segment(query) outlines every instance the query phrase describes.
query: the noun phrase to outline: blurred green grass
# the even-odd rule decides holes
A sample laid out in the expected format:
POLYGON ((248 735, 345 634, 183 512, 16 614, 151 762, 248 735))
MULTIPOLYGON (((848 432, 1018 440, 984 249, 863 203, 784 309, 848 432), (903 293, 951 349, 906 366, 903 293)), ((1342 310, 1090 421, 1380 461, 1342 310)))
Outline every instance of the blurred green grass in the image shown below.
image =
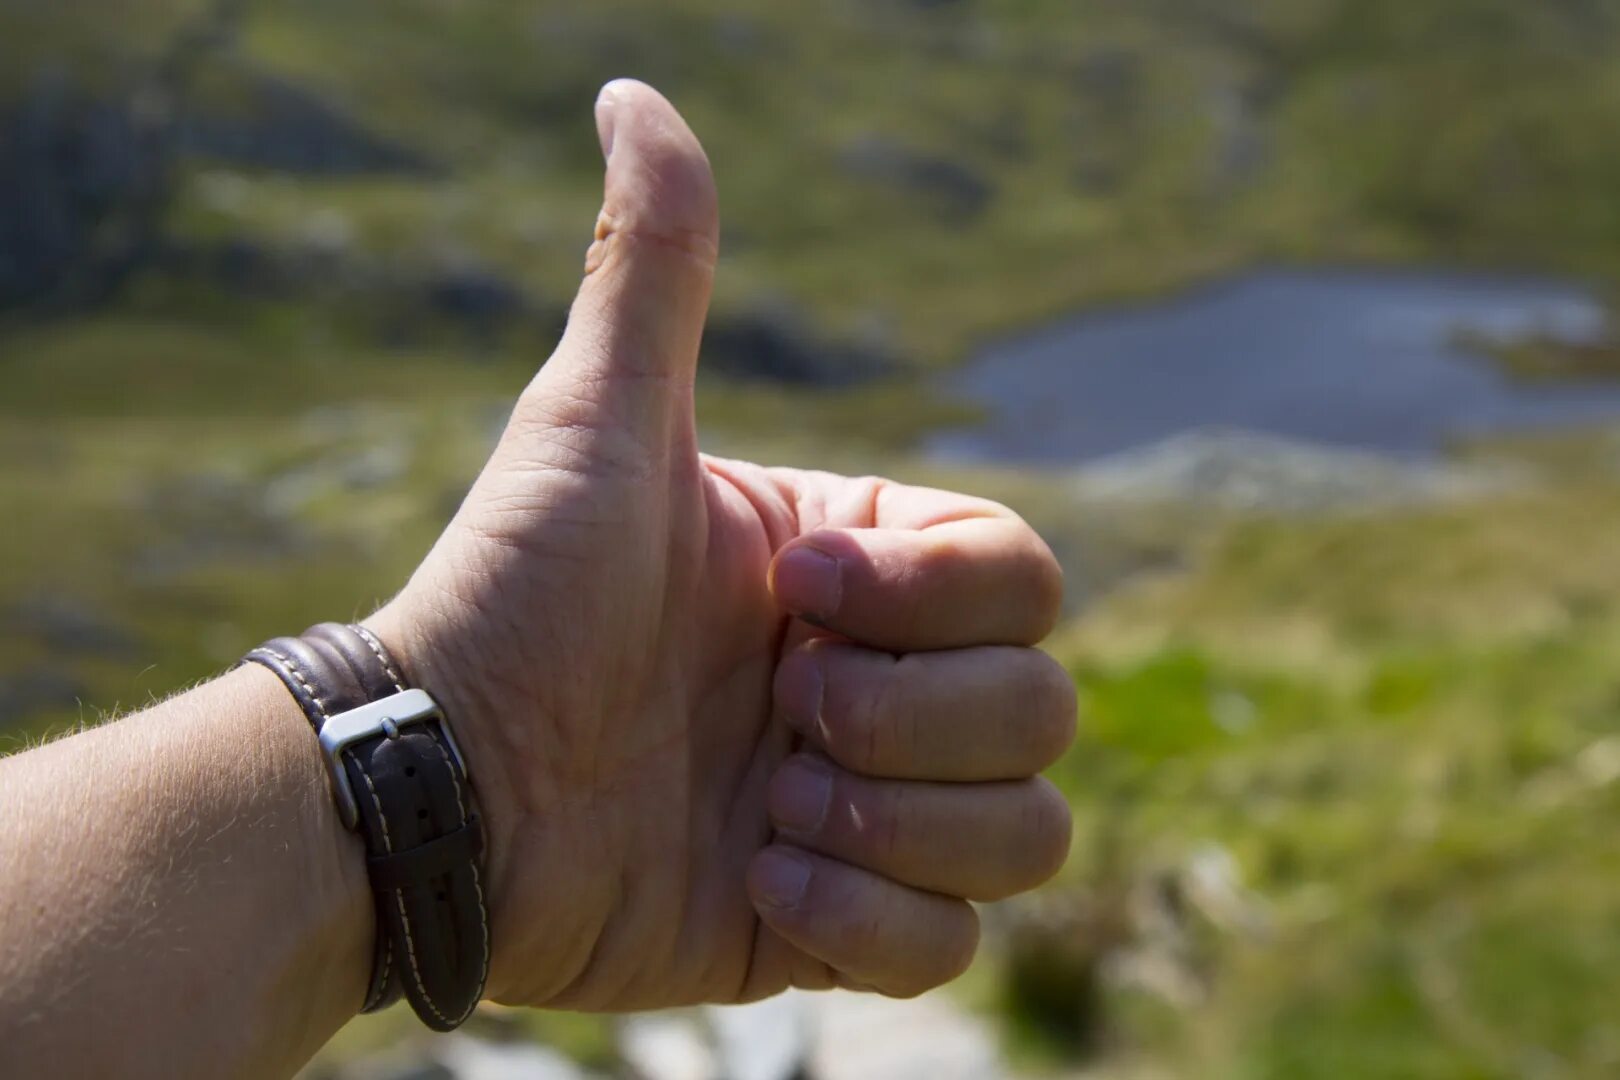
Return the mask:
MULTIPOLYGON (((1219 1077, 1602 1077, 1620 1069, 1620 1023, 1614 1015, 1620 862, 1610 834, 1620 801, 1620 591, 1616 587, 1620 484, 1606 463, 1606 479, 1546 480, 1534 493, 1433 510, 1316 521, 1245 521, 1223 532, 1186 573, 1123 590, 1069 629, 1053 648, 1072 665, 1083 696, 1082 740, 1056 774, 1078 811, 1077 856, 1065 887, 1080 908, 1140 905, 1143 882, 1187 881, 1186 866, 1211 849, 1232 859, 1258 927, 1222 924, 1220 908, 1182 896, 1178 937, 1140 922, 1080 949, 1087 963, 1168 952, 1197 989, 1188 1002, 1116 978, 1105 1004, 1113 1045, 1167 1065, 1174 1074, 1219 1077)), ((1607 462, 1607 436, 1558 440, 1559 461, 1607 462)), ((1049 1045, 1053 1032, 1035 1029, 1034 1046, 1049 1045)))
MULTIPOLYGON (((531 325, 477 344, 448 333, 389 343, 338 280, 341 267, 485 265, 554 308, 570 294, 596 207, 600 171, 588 104, 605 78, 640 74, 668 90, 706 141, 721 184, 727 237, 716 305, 728 314, 788 299, 822 332, 887 340, 921 369, 954 361, 982 337, 1100 300, 1137 296, 1257 260, 1438 262, 1620 276, 1620 8, 1606 0, 1269 0, 1239 7, 1200 0, 943 4, 563 3, 299 0, 250 7, 239 46, 200 77, 211 116, 242 110, 244 71, 276 74, 436 164, 424 175, 296 176, 221 160, 187 160, 164 227, 177 244, 327 245, 338 264, 309 294, 260 297, 154 270, 96 312, 0 327, 0 679, 35 688, 15 708, 14 742, 142 704, 221 668, 265 635, 371 607, 401 583, 451 512, 549 338, 531 325), (961 170, 990 193, 982 207, 883 171, 895 153, 961 170)), ((1049 535, 1087 604, 1049 647, 1074 671, 1087 714, 1080 745, 1055 772, 1078 813, 1076 860, 1047 901, 1084 917, 1047 950, 1074 967, 1060 1008, 1017 993, 1019 953, 990 951, 969 992, 1005 1006, 1020 1060, 1048 1065, 1081 1047, 1105 1068, 1197 1077, 1599 1077, 1620 1074, 1620 872, 1610 834, 1620 782, 1620 493, 1615 436, 1501 442, 1464 451, 1535 469, 1534 487, 1444 508, 1306 519, 1218 518, 1175 508, 1106 509, 1077 502, 1061 476, 943 468, 909 456, 918 434, 965 417, 900 374, 892 381, 836 392, 706 379, 700 402, 708 445, 724 453, 956 485, 1010 502, 1049 535), (1226 858, 1241 885, 1235 916, 1190 886, 1226 858)), ((50 66, 87 91, 117 96, 202 2, 134 0, 96 11, 0 0, 0 100, 15 101, 50 66)), ((531 1017, 536 1033, 603 1065, 612 1058, 604 1020, 531 1017)), ((351 1028, 331 1054, 338 1059, 403 1037, 388 1017, 351 1028)))

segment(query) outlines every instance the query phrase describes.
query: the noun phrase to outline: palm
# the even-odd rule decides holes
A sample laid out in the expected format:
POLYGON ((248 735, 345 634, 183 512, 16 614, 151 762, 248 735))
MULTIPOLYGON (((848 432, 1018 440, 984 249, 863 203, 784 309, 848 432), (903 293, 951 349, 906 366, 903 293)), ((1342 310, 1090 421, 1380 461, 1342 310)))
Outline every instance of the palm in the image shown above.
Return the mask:
MULTIPOLYGON (((597 431, 588 443, 542 440, 527 447, 546 464, 505 474, 548 477, 532 501, 497 495, 498 513, 474 504, 483 540, 499 537, 495 555, 516 554, 531 602, 514 612, 521 620, 509 643, 545 642, 549 652, 502 663, 533 676, 521 689, 540 725, 555 724, 541 774, 557 777, 549 795, 532 790, 536 762, 524 762, 538 819, 575 821, 577 834, 591 838, 568 876, 595 897, 602 922, 577 928, 582 937, 613 939, 612 950, 596 950, 564 984, 552 977, 514 996, 523 1002, 581 1009, 621 1009, 756 998, 792 985, 827 986, 835 981, 827 966, 799 953, 760 925, 743 885, 748 862, 769 839, 765 785, 793 747, 794 735, 772 712, 772 682, 782 652, 820 631, 785 616, 766 585, 772 556, 787 542, 824 527, 872 527, 877 482, 697 458, 683 417, 667 450, 641 459, 629 484, 594 482, 589 464, 601 455, 589 443, 624 446, 624 431, 597 431), (597 575, 577 573, 581 564, 602 567, 597 575), (609 653, 599 643, 625 643, 609 653)), ((544 904, 524 903, 524 928, 558 925, 544 904)), ((520 576, 516 566, 492 569, 487 578, 509 583, 520 576)), ((522 890, 544 895, 540 876, 522 890)), ((554 860, 533 863, 556 874, 554 860)))

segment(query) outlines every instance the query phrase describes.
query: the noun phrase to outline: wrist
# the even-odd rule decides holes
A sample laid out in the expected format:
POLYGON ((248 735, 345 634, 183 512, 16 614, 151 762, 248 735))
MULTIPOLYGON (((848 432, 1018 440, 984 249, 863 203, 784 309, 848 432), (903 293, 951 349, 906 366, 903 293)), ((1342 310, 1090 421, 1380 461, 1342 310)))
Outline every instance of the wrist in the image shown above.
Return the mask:
POLYGON ((452 1031, 466 1020, 484 994, 492 955, 489 910, 488 839, 448 715, 428 691, 414 686, 387 644, 366 627, 323 621, 298 634, 274 637, 249 651, 242 662, 267 669, 283 684, 316 734, 342 824, 363 842, 366 874, 375 907, 374 959, 363 1011, 377 1011, 403 996, 424 1024, 437 1031, 452 1031))
POLYGON ((407 685, 426 691, 436 701, 458 744, 484 833, 484 894, 491 927, 491 964, 484 995, 496 998, 504 969, 501 929, 508 904, 514 814, 511 787, 501 766, 501 753, 495 744, 492 723, 493 712, 469 676, 468 665, 460 651, 460 638, 439 620, 419 620, 408 606, 396 601, 360 623, 378 639, 402 671, 407 685))
POLYGON ((286 958, 276 979, 272 1001, 262 1014, 275 1043, 299 1044, 286 1033, 300 1033, 303 1047, 316 1048, 359 1011, 368 984, 375 928, 362 844, 340 822, 315 737, 301 711, 276 678, 262 668, 247 666, 227 674, 218 685, 236 699, 224 713, 245 729, 236 735, 243 745, 258 746, 253 774, 236 777, 234 783, 259 790, 258 812, 278 830, 285 829, 289 873, 279 876, 269 906, 280 914, 277 923, 285 948, 266 952, 286 958))
POLYGON ((539 706, 514 689, 508 701, 497 696, 511 682, 503 681, 476 644, 483 634, 470 614, 463 623, 441 604, 421 604, 408 591, 362 623, 391 651, 411 684, 427 691, 439 703, 458 740, 485 827, 485 860, 492 949, 485 998, 516 1005, 541 1006, 555 1003, 588 964, 604 913, 613 907, 607 898, 595 896, 581 867, 603 841, 597 821, 589 828, 574 820, 581 808, 565 797, 547 765, 552 760, 544 728, 532 722, 539 706))

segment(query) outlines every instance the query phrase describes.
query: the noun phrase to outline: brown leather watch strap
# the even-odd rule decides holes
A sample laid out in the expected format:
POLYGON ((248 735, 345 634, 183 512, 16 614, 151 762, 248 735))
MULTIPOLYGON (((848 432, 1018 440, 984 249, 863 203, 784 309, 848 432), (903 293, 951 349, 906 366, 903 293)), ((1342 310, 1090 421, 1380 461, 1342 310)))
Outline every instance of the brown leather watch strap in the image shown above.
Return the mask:
POLYGON ((438 1030, 451 1030, 465 1020, 481 997, 489 961, 489 928, 481 871, 483 836, 464 769, 442 716, 433 708, 431 719, 407 724, 404 709, 397 718, 387 718, 389 699, 432 701, 409 687, 399 666, 376 637, 363 627, 324 623, 295 638, 275 638, 249 653, 243 660, 264 665, 281 677, 326 746, 335 731, 348 732, 355 709, 380 716, 377 724, 362 723, 337 749, 327 748, 343 764, 339 804, 353 806, 353 823, 365 840, 377 916, 377 945, 370 988, 363 1011, 373 1011, 404 995, 423 1022, 438 1030))

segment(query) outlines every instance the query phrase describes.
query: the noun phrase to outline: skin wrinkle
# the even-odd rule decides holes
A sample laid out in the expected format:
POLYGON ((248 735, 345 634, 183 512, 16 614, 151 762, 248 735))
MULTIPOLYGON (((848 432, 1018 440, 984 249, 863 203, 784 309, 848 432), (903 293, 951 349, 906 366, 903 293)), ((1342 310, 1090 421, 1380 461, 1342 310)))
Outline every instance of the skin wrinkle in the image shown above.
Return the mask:
POLYGON ((620 215, 605 209, 598 215, 593 242, 587 254, 586 275, 597 274, 610 267, 609 261, 617 248, 649 244, 689 258, 699 272, 712 275, 717 267, 719 248, 710 230, 672 227, 652 227, 641 225, 627 225, 621 222, 620 215))
MULTIPOLYGON (((628 869, 624 868, 618 874, 612 900, 608 906, 599 931, 595 936, 586 964, 575 979, 568 984, 555 1000, 568 1007, 591 1010, 599 1007, 589 988, 591 983, 599 978, 604 965, 602 953, 611 948, 612 930, 622 923, 630 906, 631 880, 628 869)), ((624 974, 605 999, 610 1000, 622 997, 630 982, 635 976, 636 966, 628 965, 623 968, 624 974)))
POLYGON ((533 484, 554 477, 579 483, 640 485, 659 475, 662 470, 639 445, 602 459, 604 436, 582 429, 577 432, 585 446, 571 447, 565 428, 544 442, 536 442, 530 453, 545 452, 546 458, 511 459, 502 454, 504 464, 510 461, 511 474, 505 479, 516 488, 524 481, 533 484))
MULTIPOLYGON (((567 443, 567 436, 581 436, 589 440, 609 439, 635 448, 619 456, 626 460, 643 460, 648 468, 661 468, 661 450, 667 431, 646 432, 638 430, 641 409, 628 417, 615 399, 626 384, 636 387, 637 399, 651 394, 665 398, 677 380, 663 372, 616 371, 607 375, 564 369, 552 369, 548 363, 520 403, 513 432, 518 447, 532 445, 536 449, 567 443)), ((668 400, 659 403, 665 424, 674 419, 668 400)), ((586 464, 595 464, 584 451, 580 453, 586 464)), ((592 440, 590 448, 599 453, 603 448, 592 440)), ((612 351, 613 346, 600 346, 604 353, 612 351)))
POLYGON ((915 814, 912 805, 915 788, 897 786, 892 788, 887 796, 878 796, 879 800, 887 798, 888 806, 881 805, 869 816, 873 824, 862 829, 873 836, 886 864, 895 865, 901 849, 901 839, 916 826, 913 820, 915 814))
MULTIPOLYGON (((754 926, 747 936, 746 955, 743 963, 742 978, 733 986, 726 986, 722 981, 718 993, 740 1000, 747 1000, 749 983, 754 970, 761 935, 771 932, 750 908, 748 916, 754 926)), ((751 820, 734 813, 723 819, 717 839, 722 842, 730 831, 735 830, 745 833, 750 845, 749 850, 756 850, 770 841, 771 829, 767 821, 751 820)), ((764 791, 768 783, 772 767, 769 757, 756 754, 751 760, 749 773, 739 782, 738 792, 749 790, 764 791)), ((779 755, 786 756, 786 745, 779 747, 779 755)), ((710 981, 720 981, 717 974, 710 981)))
POLYGON ((889 657, 882 681, 883 689, 875 696, 881 704, 873 708, 869 721, 867 763, 872 766, 882 761, 899 759, 907 746, 920 745, 921 735, 917 710, 891 701, 898 685, 902 685, 908 672, 918 666, 916 661, 903 657, 889 657), (888 743, 887 752, 879 747, 888 743), (890 718, 891 723, 882 722, 884 717, 890 718))
POLYGON ((612 479, 606 472, 593 475, 580 469, 577 462, 556 462, 534 457, 525 458, 499 451, 503 468, 502 483, 487 490, 475 490, 479 506, 496 503, 503 499, 533 499, 531 510, 538 513, 585 498, 593 498, 588 494, 592 488, 612 479))
MULTIPOLYGON (((525 530, 522 535, 514 535, 511 531, 478 523, 467 526, 468 535, 482 543, 497 547, 528 559, 550 563, 561 563, 576 566, 593 566, 595 562, 588 553, 577 553, 566 550, 552 537, 534 537, 525 530)), ((548 524, 558 527, 576 528, 582 531, 600 528, 600 522, 562 519, 548 524)), ((506 513, 521 514, 525 512, 513 510, 506 513)))
POLYGON ((734 464, 723 459, 705 458, 704 462, 708 476, 713 484, 723 483, 740 496, 754 512, 760 522, 764 526, 768 549, 773 555, 800 532, 800 524, 792 501, 782 497, 780 490, 771 485, 745 483, 729 470, 734 464), (774 501, 767 496, 774 494, 778 498, 774 501))

